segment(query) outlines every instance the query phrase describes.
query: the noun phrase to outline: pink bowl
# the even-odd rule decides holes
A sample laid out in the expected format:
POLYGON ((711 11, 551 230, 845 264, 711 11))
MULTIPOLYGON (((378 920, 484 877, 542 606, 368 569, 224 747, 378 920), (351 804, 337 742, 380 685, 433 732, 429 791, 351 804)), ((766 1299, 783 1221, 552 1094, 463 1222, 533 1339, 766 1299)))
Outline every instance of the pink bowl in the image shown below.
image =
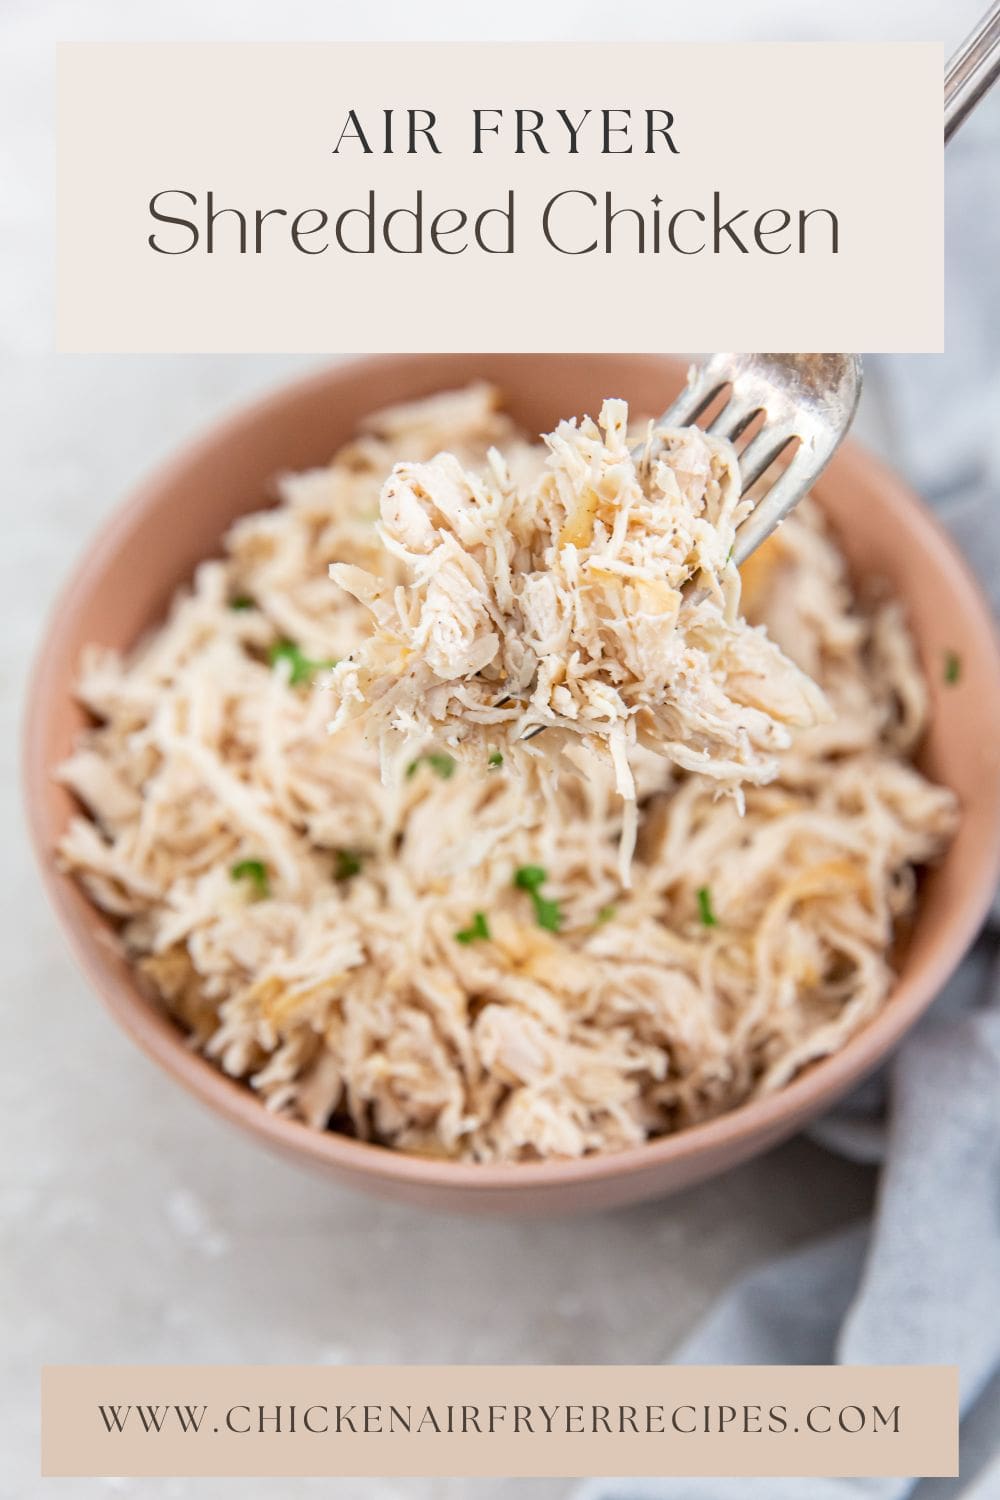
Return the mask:
POLYGON ((197 1097, 272 1148, 348 1184, 400 1200, 450 1210, 545 1215, 617 1205, 671 1192, 727 1169, 789 1136, 877 1065, 929 1005, 970 945, 991 900, 1000 861, 1000 663, 991 616, 967 567, 931 515, 899 479, 856 445, 844 444, 818 491, 855 574, 883 579, 906 606, 930 686, 933 716, 920 762, 929 775, 955 789, 964 810, 960 829, 941 864, 922 882, 919 912, 887 1004, 840 1052, 811 1066, 781 1091, 707 1123, 620 1153, 538 1163, 485 1165, 423 1159, 274 1117, 251 1091, 190 1050, 175 1023, 140 991, 128 966, 108 941, 109 924, 54 862, 53 849, 73 810, 72 797, 51 777, 86 718, 72 695, 82 647, 89 641, 126 648, 163 613, 174 590, 218 544, 233 519, 271 501, 275 475, 325 462, 365 414, 386 404, 485 377, 503 389, 513 416, 532 433, 548 430, 560 416, 596 410, 606 393, 627 397, 637 411, 662 411, 684 377, 679 361, 645 356, 428 355, 347 362, 300 382, 218 424, 143 484, 105 526, 56 603, 33 676, 25 736, 24 779, 31 831, 48 892, 80 964, 112 1014, 144 1050, 197 1097), (941 667, 947 651, 957 651, 963 666, 958 684, 946 685, 941 667))

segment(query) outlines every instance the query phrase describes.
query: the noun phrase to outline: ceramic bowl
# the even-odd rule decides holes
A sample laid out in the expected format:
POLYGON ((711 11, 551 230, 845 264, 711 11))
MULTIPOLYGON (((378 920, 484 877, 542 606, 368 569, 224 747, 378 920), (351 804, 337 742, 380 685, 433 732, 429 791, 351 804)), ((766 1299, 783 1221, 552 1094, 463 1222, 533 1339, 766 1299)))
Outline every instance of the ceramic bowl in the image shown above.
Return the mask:
POLYGON ((512 1165, 481 1165, 421 1159, 268 1114, 252 1091, 191 1051, 176 1024, 143 993, 108 939, 110 925, 55 863, 52 851, 73 809, 72 797, 51 776, 85 721, 72 690, 83 646, 90 642, 126 648, 161 617, 171 596, 200 560, 217 552, 222 534, 235 518, 272 501, 276 475, 326 462, 367 412, 484 376, 502 387, 514 417, 532 434, 548 430, 559 417, 597 410, 604 395, 625 396, 637 411, 657 412, 669 405, 685 373, 676 359, 634 356, 436 356, 386 357, 338 364, 220 422, 138 488, 104 528, 55 604, 33 676, 26 726, 25 781, 30 824, 48 892, 81 967, 115 1018, 152 1058, 201 1101, 275 1150, 346 1184, 417 1204, 452 1210, 544 1215, 613 1206, 673 1191, 723 1171, 782 1140, 819 1113, 883 1060, 939 992, 972 940, 992 898, 1000 848, 1000 663, 990 614, 968 569, 930 514, 901 480, 856 445, 845 443, 817 491, 856 576, 883 580, 905 604, 931 690, 931 720, 920 762, 929 775, 955 789, 962 804, 961 828, 941 863, 922 880, 918 913, 886 1006, 840 1052, 807 1068, 779 1093, 746 1104, 712 1121, 616 1154, 512 1165), (962 660, 960 681, 946 683, 943 662, 952 650, 962 660))

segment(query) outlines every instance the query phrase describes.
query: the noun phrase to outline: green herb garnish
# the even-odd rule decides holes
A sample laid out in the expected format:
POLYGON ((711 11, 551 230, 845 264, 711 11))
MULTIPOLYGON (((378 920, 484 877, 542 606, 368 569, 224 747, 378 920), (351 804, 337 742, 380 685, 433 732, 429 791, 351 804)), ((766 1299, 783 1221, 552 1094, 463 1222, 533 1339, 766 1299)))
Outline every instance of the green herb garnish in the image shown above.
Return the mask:
POLYGON ((456 941, 467 945, 478 940, 490 940, 491 935, 486 915, 480 911, 476 911, 469 926, 454 933, 456 941))
POLYGON ((542 896, 540 888, 548 879, 547 873, 542 867, 529 865, 517 869, 513 881, 514 887, 528 892, 534 906, 536 921, 541 928, 554 932, 559 932, 563 919, 559 903, 542 896))
POLYGON ((944 679, 947 684, 954 685, 960 680, 961 672, 961 659, 955 651, 949 650, 945 654, 944 679))
POLYGON ((612 920, 617 914, 617 908, 613 905, 605 905, 597 913, 596 921, 599 925, 603 925, 612 920))
POLYGON ((229 608, 234 611, 245 611, 255 608, 255 601, 250 595, 239 595, 229 601, 229 608))
POLYGON ((718 921, 713 909, 711 893, 709 887, 703 886, 696 893, 701 924, 707 927, 718 926, 718 921))
POLYGON ((252 882, 257 896, 264 899, 270 895, 269 879, 267 867, 263 861, 256 859, 244 859, 231 866, 230 873, 231 878, 235 881, 246 879, 252 882))
POLYGON ((293 641, 283 640, 271 645, 268 654, 268 661, 272 667, 283 661, 289 663, 290 669, 289 681, 292 687, 311 682, 317 673, 331 669, 337 664, 335 659, 324 659, 316 660, 308 658, 293 641))
POLYGON ((557 902, 547 899, 536 894, 532 897, 534 905, 537 924, 543 929, 556 933, 560 930, 563 920, 561 910, 557 902))
POLYGON ((362 856, 349 850, 337 850, 334 875, 337 882, 345 881, 360 873, 362 866, 362 856))
POLYGON ((442 752, 432 752, 418 757, 406 767, 406 778, 411 779, 416 773, 421 764, 426 764, 443 780, 449 780, 454 772, 456 765, 454 758, 449 754, 442 752))
POLYGON ((493 750, 488 757, 488 767, 493 768, 501 766, 504 758, 502 753, 498 750, 493 750))

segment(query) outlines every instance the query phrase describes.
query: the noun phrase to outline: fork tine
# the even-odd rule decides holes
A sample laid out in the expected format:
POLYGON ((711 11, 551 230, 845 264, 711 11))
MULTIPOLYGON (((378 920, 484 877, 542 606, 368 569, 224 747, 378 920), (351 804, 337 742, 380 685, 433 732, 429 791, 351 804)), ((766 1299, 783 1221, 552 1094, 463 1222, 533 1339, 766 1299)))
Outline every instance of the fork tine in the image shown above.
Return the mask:
POLYGON ((776 478, 766 493, 756 504, 750 514, 737 529, 734 550, 734 559, 738 566, 774 531, 801 495, 807 491, 823 464, 817 466, 812 455, 801 446, 786 467, 776 478))
POLYGON ((707 429, 708 433, 714 436, 725 438, 734 443, 750 424, 762 409, 760 401, 742 395, 734 388, 733 396, 707 429))
POLYGON ((744 494, 753 486, 794 439, 796 435, 785 428, 775 428, 765 421, 765 425, 751 440, 739 456, 742 490, 744 494))
POLYGON ((725 385, 731 383, 732 377, 726 356, 717 356, 692 370, 687 382, 673 403, 658 420, 656 425, 661 428, 675 428, 693 425, 716 398, 725 385))
POLYGON ((656 426, 662 429, 673 429, 694 425, 702 414, 722 390, 724 382, 720 381, 710 386, 703 382, 698 382, 692 386, 686 386, 676 400, 658 420, 656 426))

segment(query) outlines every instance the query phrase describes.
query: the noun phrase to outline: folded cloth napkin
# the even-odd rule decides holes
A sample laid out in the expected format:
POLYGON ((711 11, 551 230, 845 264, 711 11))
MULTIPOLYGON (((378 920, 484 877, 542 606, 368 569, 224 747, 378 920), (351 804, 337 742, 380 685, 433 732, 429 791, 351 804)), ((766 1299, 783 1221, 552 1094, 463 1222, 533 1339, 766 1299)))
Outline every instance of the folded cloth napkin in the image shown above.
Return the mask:
MULTIPOLYGON (((813 1135, 832 1150, 882 1166, 873 1220, 815 1242, 752 1273, 730 1291, 674 1359, 680 1363, 957 1363, 963 1419, 960 1480, 919 1483, 913 1479, 665 1479, 592 1481, 578 1491, 578 1500, 935 1500, 946 1495, 969 1500, 1000 1500, 1000 913, 996 911, 960 971, 883 1070, 816 1127, 813 1135)), ((946 297, 948 353, 870 361, 868 376, 886 406, 895 460, 930 501, 974 565, 1000 613, 1000 196, 989 199, 1000 151, 1000 89, 981 108, 949 151, 947 170, 948 267, 946 297)))

